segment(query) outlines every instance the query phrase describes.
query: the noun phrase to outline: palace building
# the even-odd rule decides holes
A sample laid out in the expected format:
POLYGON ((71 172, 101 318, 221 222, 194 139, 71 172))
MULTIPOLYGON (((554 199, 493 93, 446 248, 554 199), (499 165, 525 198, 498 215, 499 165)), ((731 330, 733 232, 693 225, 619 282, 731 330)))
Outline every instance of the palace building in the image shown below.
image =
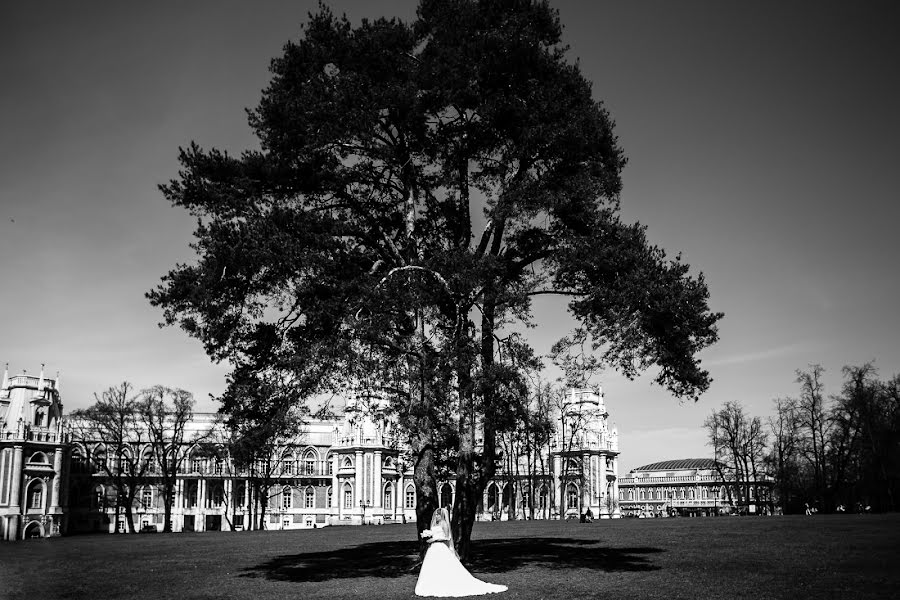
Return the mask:
POLYGON ((65 507, 64 462, 68 447, 63 438, 62 406, 59 394, 59 377, 51 379, 45 377, 42 366, 40 375, 36 377, 23 374, 10 378, 5 367, 0 394, 0 540, 12 540, 27 537, 41 537, 61 534, 65 525, 65 507))
MULTIPOLYGON (((163 531, 166 501, 169 505, 172 531, 244 530, 258 527, 262 513, 265 529, 289 529, 344 525, 399 523, 415 519, 416 495, 410 462, 394 418, 388 415, 383 397, 352 397, 337 419, 306 422, 297 437, 282 442, 271 456, 243 470, 236 467, 220 442, 226 434, 216 414, 195 414, 185 428, 184 443, 178 449, 179 466, 173 493, 166 499, 159 470, 146 437, 124 449, 125 454, 142 459, 128 464, 143 464, 132 507, 134 527, 141 531, 163 531)), ((6 377, 0 390, 0 538, 9 540, 88 532, 126 531, 125 513, 110 475, 122 467, 109 440, 93 439, 74 423, 64 423, 58 381, 42 375, 6 377)), ((602 391, 570 390, 560 421, 560 430, 530 466, 523 456, 501 462, 494 480, 485 488, 478 519, 539 518, 569 518, 589 512, 601 518, 619 518, 618 443, 615 428, 609 429, 602 391)), ((453 504, 455 480, 451 477, 438 483, 440 505, 453 504)))
MULTIPOLYGON (((619 504, 623 515, 641 517, 676 516, 711 516, 735 511, 729 489, 735 483, 723 479, 713 460, 706 458, 662 461, 638 467, 622 477, 619 483, 619 504)), ((750 498, 745 509, 752 513, 765 511, 771 504, 773 481, 768 477, 762 476, 750 486, 750 498)))

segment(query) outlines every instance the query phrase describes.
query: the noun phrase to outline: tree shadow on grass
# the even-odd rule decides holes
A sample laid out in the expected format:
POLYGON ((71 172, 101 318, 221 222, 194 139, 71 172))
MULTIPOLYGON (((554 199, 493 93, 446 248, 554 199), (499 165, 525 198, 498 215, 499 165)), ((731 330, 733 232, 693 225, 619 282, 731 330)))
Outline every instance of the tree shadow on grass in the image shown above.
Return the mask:
MULTIPOLYGON (((652 571, 660 568, 652 563, 649 556, 663 551, 658 548, 647 547, 613 548, 605 547, 596 541, 545 537, 524 539, 518 538, 481 540, 476 543, 469 570, 479 573, 503 573, 527 566, 537 566, 550 569, 592 569, 605 572, 622 571, 652 571)), ((395 578, 417 572, 418 560, 417 544, 413 541, 379 542, 327 551, 302 553, 280 556, 259 565, 245 569, 239 577, 263 577, 269 579, 299 582, 319 582, 337 579, 370 577, 395 578)))

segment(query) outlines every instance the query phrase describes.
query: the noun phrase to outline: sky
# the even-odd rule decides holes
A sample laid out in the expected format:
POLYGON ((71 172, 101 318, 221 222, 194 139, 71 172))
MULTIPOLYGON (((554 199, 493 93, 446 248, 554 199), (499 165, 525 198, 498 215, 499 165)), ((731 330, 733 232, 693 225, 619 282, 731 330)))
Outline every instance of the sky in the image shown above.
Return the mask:
MULTIPOLYGON (((900 285, 896 261, 900 253, 900 109, 900 4, 885 2, 584 2, 569 0, 550 3, 559 10, 570 52, 611 114, 627 159, 621 210, 626 221, 646 224, 650 241, 683 259, 707 279, 712 310, 724 312, 718 343, 700 355, 715 381, 698 402, 679 402, 645 376, 631 382, 611 371, 598 377, 620 441, 620 473, 659 460, 711 456, 701 422, 726 401, 740 401, 751 415, 769 416, 773 398, 799 394, 795 371, 817 362, 826 368, 826 393, 839 393, 842 367, 874 360, 882 378, 900 373, 900 285)), ((156 186, 177 176, 177 148, 192 142, 235 152, 255 145, 244 111, 255 106, 269 78, 268 65, 288 39, 297 40, 313 1, 258 2, 6 2, 0 10, 0 363, 9 362, 10 373, 59 373, 66 411, 90 405, 94 394, 127 379, 138 389, 161 384, 193 391, 200 410, 216 410, 228 367, 211 363, 198 343, 177 328, 158 328, 162 316, 144 297, 177 262, 191 262, 192 218, 163 199, 156 186)), ((558 300, 542 299, 534 307, 539 326, 530 333, 537 352, 544 355, 569 323, 558 300)), ((415 2, 335 0, 328 5, 354 20, 385 15, 413 19, 415 2)))

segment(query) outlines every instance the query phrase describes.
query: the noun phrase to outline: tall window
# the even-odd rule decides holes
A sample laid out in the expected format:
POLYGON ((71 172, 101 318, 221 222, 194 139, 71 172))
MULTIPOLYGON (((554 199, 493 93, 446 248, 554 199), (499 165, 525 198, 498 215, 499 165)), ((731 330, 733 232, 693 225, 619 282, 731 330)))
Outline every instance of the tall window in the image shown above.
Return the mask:
POLYGON ((315 493, 313 487, 308 487, 305 491, 305 508, 314 508, 315 504, 315 493))
POLYGON ((199 473, 203 471, 203 459, 200 457, 194 457, 192 460, 192 467, 191 471, 199 473))
POLYGON ((224 460, 220 457, 216 457, 215 462, 214 471, 216 475, 222 475, 224 468, 224 460))
POLYGON ((329 456, 326 459, 326 474, 330 476, 331 475, 333 474, 333 457, 329 456))
POLYGON ((149 510, 152 506, 152 498, 153 500, 152 490, 146 487, 142 492, 141 505, 144 510, 149 510))
POLYGON ((333 491, 332 487, 328 486, 326 493, 326 506, 327 508, 331 508, 334 506, 333 501, 333 491))
POLYGON ((28 499, 28 509, 41 509, 43 502, 43 486, 39 483, 35 483, 32 487, 28 499))
POLYGON ((293 458, 286 458, 283 462, 282 473, 286 475, 294 475, 294 462, 293 458))
POLYGON ((353 504, 353 497, 352 490, 348 484, 344 489, 344 508, 352 508, 353 504))
POLYGON ((383 504, 384 508, 388 510, 392 509, 392 489, 391 485, 385 486, 384 493, 383 504))
POLYGON ((72 471, 78 473, 85 472, 86 468, 84 455, 82 454, 81 450, 76 447, 72 451, 71 457, 72 471))
POLYGON ((292 508, 292 490, 288 487, 284 487, 282 493, 282 509, 288 509, 292 508))
POLYGON ((96 471, 100 472, 104 470, 106 465, 106 455, 105 450, 101 448, 97 448, 94 452, 93 456, 93 460, 96 471))
POLYGON ((105 510, 105 493, 103 487, 99 485, 93 489, 92 504, 92 508, 99 510, 105 510))
POLYGON ((212 497, 212 506, 216 508, 221 507, 224 501, 224 492, 223 488, 217 485, 213 490, 212 497))
POLYGON ((415 507, 415 491, 413 486, 407 486, 405 494, 405 508, 411 509, 415 507))
POLYGON ((305 473, 308 475, 315 475, 315 461, 313 455, 307 455, 305 459, 305 473))
POLYGON ((574 484, 569 484, 567 491, 567 508, 578 508, 578 491, 574 484))
POLYGON ((546 509, 547 507, 548 494, 548 490, 546 486, 542 486, 540 490, 539 497, 539 505, 540 509, 546 509))

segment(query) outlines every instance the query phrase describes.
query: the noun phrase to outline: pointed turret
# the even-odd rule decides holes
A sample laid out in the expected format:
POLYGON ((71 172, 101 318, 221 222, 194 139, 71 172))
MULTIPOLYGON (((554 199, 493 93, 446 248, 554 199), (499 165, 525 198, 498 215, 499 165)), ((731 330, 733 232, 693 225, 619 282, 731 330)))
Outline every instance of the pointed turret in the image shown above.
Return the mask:
POLYGON ((4 390, 8 388, 8 361, 5 365, 2 383, 2 386, 0 386, 0 390, 4 390))

